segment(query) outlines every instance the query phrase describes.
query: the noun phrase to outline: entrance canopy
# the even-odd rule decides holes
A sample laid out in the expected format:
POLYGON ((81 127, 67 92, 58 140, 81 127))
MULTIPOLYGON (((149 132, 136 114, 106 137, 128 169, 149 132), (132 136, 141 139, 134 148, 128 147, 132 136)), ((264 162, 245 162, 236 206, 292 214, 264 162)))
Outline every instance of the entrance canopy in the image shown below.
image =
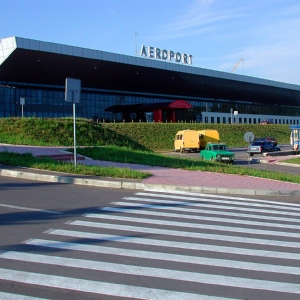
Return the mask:
POLYGON ((105 111, 116 113, 122 113, 124 121, 130 121, 130 113, 136 113, 138 116, 145 112, 153 112, 154 114, 153 118, 154 122, 163 122, 163 112, 166 111, 166 116, 167 122, 176 122, 176 113, 175 115, 176 110, 184 110, 193 108, 191 104, 184 100, 177 100, 169 102, 149 103, 142 104, 120 105, 115 105, 108 107, 105 111))

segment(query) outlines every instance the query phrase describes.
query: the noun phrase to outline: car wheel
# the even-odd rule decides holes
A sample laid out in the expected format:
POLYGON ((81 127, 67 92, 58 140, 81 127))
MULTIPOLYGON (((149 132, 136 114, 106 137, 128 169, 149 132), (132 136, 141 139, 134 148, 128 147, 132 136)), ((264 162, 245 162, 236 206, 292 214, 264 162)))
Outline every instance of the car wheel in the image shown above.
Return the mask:
POLYGON ((250 156, 253 156, 255 154, 251 153, 250 152, 250 156))

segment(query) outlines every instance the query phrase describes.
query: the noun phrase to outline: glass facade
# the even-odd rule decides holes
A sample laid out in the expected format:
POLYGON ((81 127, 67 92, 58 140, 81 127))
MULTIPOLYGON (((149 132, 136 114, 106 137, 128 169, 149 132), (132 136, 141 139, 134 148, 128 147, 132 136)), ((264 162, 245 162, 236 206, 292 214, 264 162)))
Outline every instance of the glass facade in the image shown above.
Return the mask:
MULTIPOLYGON (((269 114, 299 116, 300 110, 298 107, 290 107, 273 105, 272 107, 261 104, 261 105, 236 101, 230 101, 221 99, 199 98, 183 96, 143 93, 139 93, 114 90, 91 89, 82 87, 80 104, 76 104, 76 117, 79 117, 96 120, 100 122, 123 122, 123 116, 121 112, 105 111, 108 107, 116 105, 123 105, 164 102, 165 101, 184 100, 189 102, 194 108, 187 110, 180 110, 176 111, 176 120, 179 122, 203 122, 201 112, 228 112, 232 109, 243 113, 262 114, 266 112, 269 114)), ((65 86, 24 84, 16 82, 0 82, 0 117, 10 117, 17 116, 32 117, 52 118, 57 117, 73 117, 73 108, 72 104, 64 100, 65 86), (20 103, 20 98, 24 98, 26 103, 22 106, 20 103)), ((152 121, 152 112, 146 112, 141 115, 136 115, 133 111, 130 115, 130 121, 152 121)), ((220 123, 225 121, 218 118, 216 121, 220 123)))

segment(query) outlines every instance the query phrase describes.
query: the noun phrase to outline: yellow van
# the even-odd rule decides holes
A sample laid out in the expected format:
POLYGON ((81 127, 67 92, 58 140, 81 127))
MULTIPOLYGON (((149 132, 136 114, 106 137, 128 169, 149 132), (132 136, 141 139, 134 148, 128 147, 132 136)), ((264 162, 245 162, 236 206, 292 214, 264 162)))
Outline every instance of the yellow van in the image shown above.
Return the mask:
POLYGON ((217 130, 207 129, 209 130, 205 130, 197 131, 197 132, 199 136, 199 148, 204 150, 208 142, 215 143, 220 143, 220 139, 219 134, 217 130))
POLYGON ((199 151, 199 144, 200 146, 199 139, 199 133, 195 130, 183 130, 176 133, 174 143, 174 148, 175 152, 180 151, 181 153, 184 151, 199 151))

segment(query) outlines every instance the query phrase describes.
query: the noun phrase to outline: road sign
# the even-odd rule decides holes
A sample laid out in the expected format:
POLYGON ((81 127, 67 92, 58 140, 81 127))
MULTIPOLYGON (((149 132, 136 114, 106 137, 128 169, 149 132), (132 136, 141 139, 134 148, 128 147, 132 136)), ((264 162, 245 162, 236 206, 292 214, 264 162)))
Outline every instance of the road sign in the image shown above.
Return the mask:
MULTIPOLYGON (((254 139, 254 134, 251 132, 246 132, 244 135, 244 140, 250 144, 254 139)), ((250 164, 250 152, 248 152, 248 164, 250 164)))
POLYGON ((25 98, 20 98, 20 105, 25 105, 25 98))
POLYGON ((80 103, 81 87, 81 80, 79 79, 70 78, 66 78, 65 89, 65 101, 67 102, 76 103, 80 103))
POLYGON ((249 143, 251 143, 254 139, 254 134, 251 132, 246 132, 244 135, 244 140, 249 143))

